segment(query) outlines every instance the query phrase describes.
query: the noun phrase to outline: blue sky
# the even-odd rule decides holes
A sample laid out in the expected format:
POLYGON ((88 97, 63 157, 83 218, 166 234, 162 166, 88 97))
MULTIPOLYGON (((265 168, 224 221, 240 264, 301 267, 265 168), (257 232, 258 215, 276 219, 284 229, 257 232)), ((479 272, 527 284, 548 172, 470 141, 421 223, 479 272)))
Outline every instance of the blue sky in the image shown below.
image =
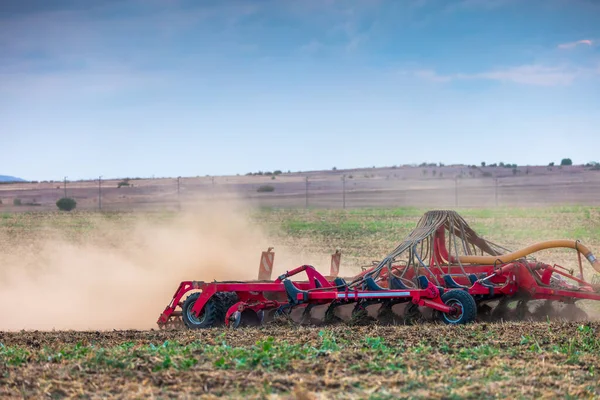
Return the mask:
POLYGON ((397 165, 424 162, 464 163, 495 162, 542 165, 569 156, 576 164, 600 159, 600 2, 593 0, 410 0, 404 1, 268 0, 256 1, 100 0, 92 2, 73 0, 17 0, 0 2, 0 173, 31 179, 45 179, 138 176, 185 176, 231 174, 262 170, 303 170, 397 165))

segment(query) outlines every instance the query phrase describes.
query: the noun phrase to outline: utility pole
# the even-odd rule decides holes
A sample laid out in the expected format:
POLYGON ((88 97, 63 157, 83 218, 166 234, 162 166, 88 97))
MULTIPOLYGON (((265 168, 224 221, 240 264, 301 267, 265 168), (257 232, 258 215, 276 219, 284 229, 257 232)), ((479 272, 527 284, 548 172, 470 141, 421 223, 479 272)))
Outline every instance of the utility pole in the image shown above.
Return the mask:
POLYGON ((309 183, 308 176, 306 176, 305 179, 305 208, 308 209, 308 187, 309 183))
POLYGON ((99 192, 98 196, 99 204, 99 210, 102 210, 102 203, 101 190, 102 176, 99 176, 99 192))
POLYGON ((456 176, 455 179, 455 207, 458 207, 458 176, 456 176))
POLYGON ((495 181, 495 206, 498 207, 498 179, 496 176, 495 181))
POLYGON ((66 199, 67 195, 67 178, 69 177, 65 176, 64 179, 64 196, 66 199))
POLYGON ((178 205, 178 209, 181 210, 180 193, 180 180, 181 176, 177 177, 177 195, 178 205))
POLYGON ((343 190, 343 209, 347 208, 346 207, 346 175, 344 175, 342 176, 343 190))

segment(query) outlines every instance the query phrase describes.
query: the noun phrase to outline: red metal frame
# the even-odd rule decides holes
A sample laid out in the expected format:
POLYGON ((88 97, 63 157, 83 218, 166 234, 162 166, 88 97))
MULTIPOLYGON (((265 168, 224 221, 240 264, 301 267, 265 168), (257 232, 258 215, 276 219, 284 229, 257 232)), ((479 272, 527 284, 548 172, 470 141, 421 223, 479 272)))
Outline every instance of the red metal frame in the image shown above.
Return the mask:
MULTIPOLYGON (((185 281, 180 284, 171 301, 156 322, 163 328, 173 318, 181 317, 181 311, 176 310, 183 305, 183 296, 193 290, 200 290, 201 294, 191 310, 199 316, 203 308, 216 292, 235 292, 240 300, 226 311, 225 323, 228 323, 232 314, 249 309, 258 312, 262 310, 279 308, 288 304, 287 293, 283 281, 302 273, 306 274, 306 281, 293 281, 293 286, 304 292, 301 297, 295 300, 296 305, 317 304, 326 304, 335 301, 349 303, 365 300, 393 300, 406 299, 417 305, 431 308, 444 313, 454 313, 457 309, 445 305, 441 299, 441 291, 450 289, 435 286, 432 281, 444 282, 443 276, 459 267, 446 248, 444 227, 442 227, 434 234, 433 249, 430 261, 430 272, 421 269, 430 281, 425 289, 388 290, 391 277, 388 273, 410 280, 417 278, 414 268, 393 265, 390 270, 383 269, 376 282, 383 290, 371 291, 361 288, 340 290, 331 279, 334 277, 324 277, 311 266, 304 265, 287 272, 271 282, 258 281, 240 282, 217 282, 185 281)), ((479 302, 491 300, 504 296, 523 295, 531 299, 544 299, 561 301, 571 303, 581 299, 600 300, 600 286, 590 284, 583 279, 582 268, 580 264, 580 277, 575 276, 559 265, 552 265, 522 260, 496 265, 462 265, 466 274, 453 275, 454 281, 461 286, 479 302), (565 283, 561 286, 550 286, 550 279, 556 275, 572 280, 574 284, 565 283), (472 284, 469 279, 468 274, 475 274, 479 279, 472 284)), ((354 279, 363 277, 373 270, 373 268, 361 272, 354 279)), ((449 290, 464 290, 453 288, 449 290)))

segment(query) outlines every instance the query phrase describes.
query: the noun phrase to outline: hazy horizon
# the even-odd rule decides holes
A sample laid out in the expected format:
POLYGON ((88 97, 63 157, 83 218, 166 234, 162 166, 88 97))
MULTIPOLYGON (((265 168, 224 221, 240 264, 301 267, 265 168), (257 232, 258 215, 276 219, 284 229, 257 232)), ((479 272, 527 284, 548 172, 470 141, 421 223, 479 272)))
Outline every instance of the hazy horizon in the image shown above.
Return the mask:
POLYGON ((426 162, 452 164, 509 163, 523 165, 546 165, 570 157, 576 165, 598 160, 600 111, 600 2, 588 0, 557 0, 521 2, 514 0, 310 1, 211 1, 107 0, 92 2, 27 0, 0 3, 0 173, 30 180, 93 179, 99 177, 164 177, 244 174, 248 172, 282 170, 300 171, 378 167, 426 162))

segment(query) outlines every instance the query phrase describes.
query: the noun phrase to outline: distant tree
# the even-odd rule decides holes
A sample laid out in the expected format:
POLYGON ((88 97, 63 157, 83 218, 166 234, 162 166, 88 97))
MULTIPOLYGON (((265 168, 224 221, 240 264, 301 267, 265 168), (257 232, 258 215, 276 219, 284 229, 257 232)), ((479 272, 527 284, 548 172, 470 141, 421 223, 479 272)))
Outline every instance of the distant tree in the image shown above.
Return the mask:
POLYGON ((257 192, 261 193, 272 192, 276 189, 273 186, 269 185, 262 185, 264 186, 260 186, 257 190, 257 192))
POLYGON ((550 162, 548 166, 551 167, 552 167, 556 164, 554 162, 550 162))
POLYGON ((499 165, 499 167, 504 167, 505 166, 504 162, 500 162, 499 165))
POLYGON ((332 169, 334 171, 338 170, 336 169, 338 168, 334 166, 332 169))
POLYGON ((66 197, 59 199, 56 204, 59 209, 59 210, 68 212, 71 211, 76 208, 77 203, 76 203, 75 199, 66 197))
POLYGON ((282 171, 280 170, 276 170, 272 173, 275 175, 279 175, 282 174, 282 171))
POLYGON ((22 200, 18 198, 15 198, 13 201, 13 205, 16 206, 21 206, 22 204, 22 200))
POLYGON ((484 161, 481 162, 481 167, 485 167, 486 166, 486 162, 484 161))
POLYGON ((569 158, 565 158, 561 160, 561 166, 569 166, 573 165, 572 160, 569 158))

